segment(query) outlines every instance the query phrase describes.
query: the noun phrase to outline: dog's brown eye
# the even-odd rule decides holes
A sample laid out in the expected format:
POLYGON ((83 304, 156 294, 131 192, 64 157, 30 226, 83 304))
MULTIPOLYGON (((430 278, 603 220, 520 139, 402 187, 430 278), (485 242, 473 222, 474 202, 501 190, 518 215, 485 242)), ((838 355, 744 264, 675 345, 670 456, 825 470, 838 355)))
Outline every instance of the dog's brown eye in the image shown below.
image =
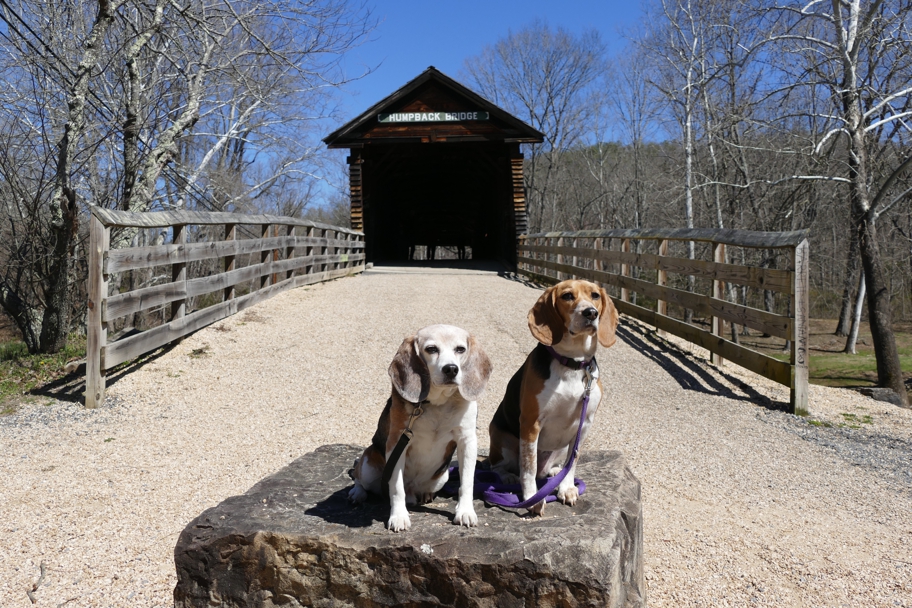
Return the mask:
POLYGON ((593 300, 597 300, 600 299, 600 294, 597 292, 593 292, 592 294, 592 298, 593 300))
POLYGON ((425 348, 425 352, 429 354, 435 354, 439 352, 439 349, 435 346, 429 346, 425 348))
POLYGON ((571 301, 575 298, 574 297, 572 292, 565 292, 560 298, 566 301, 571 301))
POLYGON ((461 354, 466 352, 466 348, 462 346, 456 346, 454 350, 456 354, 461 354))

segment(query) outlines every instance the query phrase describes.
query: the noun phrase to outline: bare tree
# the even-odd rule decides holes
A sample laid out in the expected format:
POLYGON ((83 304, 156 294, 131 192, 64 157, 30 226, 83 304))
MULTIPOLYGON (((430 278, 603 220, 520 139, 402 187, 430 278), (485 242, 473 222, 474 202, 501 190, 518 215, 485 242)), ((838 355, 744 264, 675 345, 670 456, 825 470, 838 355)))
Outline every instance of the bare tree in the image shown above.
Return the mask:
MULTIPOLYGON (((329 94, 346 79, 338 62, 345 51, 361 41, 371 26, 370 12, 343 0, 267 0, 259 2, 190 0, 181 4, 168 0, 78 0, 67 3, 48 3, 35 0, 4 0, 0 5, 0 17, 6 23, 0 60, 0 123, 17 127, 6 132, 9 145, 0 156, 0 193, 5 247, 0 253, 0 304, 16 321, 31 352, 54 352, 65 344, 74 307, 73 293, 80 283, 80 222, 88 203, 134 211, 189 205, 214 208, 217 191, 222 189, 221 207, 269 206, 290 190, 306 190, 318 174, 306 126, 327 115, 329 94)), ((112 236, 112 247, 133 240, 134 233, 126 229, 112 236)))
POLYGON ((847 211, 852 229, 857 236, 865 280, 870 323, 876 358, 879 384, 895 391, 904 403, 908 402, 893 331, 890 296, 882 261, 877 231, 878 219, 909 195, 910 189, 900 185, 902 177, 912 164, 912 157, 907 146, 897 144, 910 134, 912 108, 912 1, 891 2, 851 0, 842 2, 781 5, 767 11, 772 18, 770 42, 782 47, 784 56, 792 59, 779 66, 790 85, 786 90, 787 94, 796 88, 810 88, 829 103, 819 117, 826 120, 828 128, 814 150, 819 153, 829 142, 840 142, 845 152, 845 161, 838 175, 819 176, 844 183, 848 187, 850 207, 847 211), (801 67, 801 73, 795 73, 791 66, 801 67))
POLYGON ((531 148, 526 176, 532 215, 530 219, 530 231, 554 228, 558 209, 561 205, 560 193, 553 188, 553 182, 564 152, 585 137, 590 127, 590 106, 588 97, 600 83, 605 67, 605 47, 596 31, 591 29, 577 36, 561 28, 553 29, 542 22, 536 21, 516 32, 511 32, 492 46, 485 47, 479 55, 465 60, 464 70, 470 85, 496 104, 526 121, 545 135, 545 143, 531 148))

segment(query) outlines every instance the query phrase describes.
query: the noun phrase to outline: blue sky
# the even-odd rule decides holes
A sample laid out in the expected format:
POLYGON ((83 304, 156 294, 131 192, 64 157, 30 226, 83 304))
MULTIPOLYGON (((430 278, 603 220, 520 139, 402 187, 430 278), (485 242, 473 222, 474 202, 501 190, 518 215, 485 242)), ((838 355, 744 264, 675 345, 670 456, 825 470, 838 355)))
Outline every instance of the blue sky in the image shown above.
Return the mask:
POLYGON ((483 47, 530 23, 537 18, 554 27, 561 26, 575 33, 591 28, 597 29, 613 54, 625 47, 624 32, 636 27, 641 16, 641 0, 454 0, 450 2, 405 0, 377 0, 373 5, 376 17, 381 21, 369 40, 346 57, 346 69, 350 77, 358 73, 366 66, 376 67, 373 73, 348 86, 342 100, 342 117, 346 122, 393 92, 431 65, 459 81, 464 59, 480 53, 483 47))

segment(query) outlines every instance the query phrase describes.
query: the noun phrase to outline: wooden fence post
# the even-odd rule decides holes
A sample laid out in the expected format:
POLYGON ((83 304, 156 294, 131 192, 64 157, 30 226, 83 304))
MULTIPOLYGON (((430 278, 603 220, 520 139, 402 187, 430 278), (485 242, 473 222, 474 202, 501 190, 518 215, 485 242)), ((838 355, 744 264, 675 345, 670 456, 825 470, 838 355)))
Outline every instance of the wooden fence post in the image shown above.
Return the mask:
MULTIPOLYGON (((225 241, 236 241, 236 224, 225 224, 225 241)), ((236 262, 236 255, 230 255, 224 257, 224 272, 229 272, 235 270, 236 262)), ((233 300, 235 297, 235 285, 232 284, 224 289, 223 301, 233 300)))
MULTIPOLYGON (((186 263, 182 262, 172 263, 172 282, 182 282, 186 283, 187 275, 186 263)), ((171 316, 170 321, 174 321, 185 316, 186 312, 186 299, 179 299, 171 303, 171 316)), ((186 225, 175 225, 172 227, 173 233, 172 243, 178 245, 185 245, 187 241, 187 234, 186 225)))
MULTIPOLYGON (((602 249, 603 249, 604 239, 600 238, 594 238, 592 244, 593 252, 592 268, 597 271, 604 271, 606 264, 604 260, 599 257, 602 249)), ((601 282, 601 286, 607 290, 607 285, 601 282)))
POLYGON ((329 270, 329 265, 325 258, 328 254, 328 247, 326 244, 326 240, 328 237, 328 229, 320 229, 320 235, 323 239, 323 243, 320 248, 320 255, 324 257, 323 262, 320 266, 320 272, 325 272, 329 270))
MULTIPOLYGON (((724 263, 725 257, 725 245, 722 243, 713 243, 713 261, 716 263, 724 263)), ((712 297, 720 300, 724 299, 724 281, 713 279, 712 293, 712 297)), ((712 320, 712 333, 716 336, 722 338, 724 331, 724 320, 713 315, 712 320)), ((717 366, 722 366, 724 363, 724 359, 716 353, 712 353, 711 358, 712 363, 717 366)))
MULTIPOLYGON (((295 226, 289 225, 287 227, 286 234, 291 242, 291 245, 286 245, 285 252, 285 259, 288 260, 293 259, 295 252, 294 238, 295 234, 295 226)), ((295 273, 295 269, 291 269, 286 272, 286 280, 294 277, 295 273)))
MULTIPOLYGON (((658 246, 659 266, 663 263, 662 257, 668 256, 668 239, 661 239, 658 246)), ((661 268, 657 268, 657 285, 664 287, 667 285, 667 271, 661 268)), ((657 300, 657 313, 664 316, 668 316, 668 303, 664 300, 657 300)), ((657 335, 662 338, 666 338, 666 331, 657 329, 657 335)))
MULTIPOLYGON (((575 267, 578 266, 578 256, 574 253, 570 259, 570 264, 575 267)), ((578 238, 572 238, 571 241, 571 245, 575 250, 578 246, 578 242, 579 242, 578 238)), ((574 274, 574 278, 578 278, 575 273, 574 274)))
MULTIPOLYGON (((621 262, 620 275, 624 277, 630 277, 630 264, 621 262)), ((622 240, 622 252, 629 254, 631 249, 629 237, 622 240)), ((620 291, 621 293, 621 300, 627 303, 630 299, 629 294, 629 289, 623 286, 620 291)))
MULTIPOLYGON (((311 258, 314 255, 313 239, 315 234, 315 228, 309 225, 306 229, 306 235, 305 257, 311 258)), ((305 274, 308 275, 313 274, 314 270, 313 260, 311 259, 311 263, 305 266, 305 274)))
MULTIPOLYGON (((564 272, 557 270, 555 277, 558 282, 564 280, 564 272)), ((557 264, 563 264, 564 260, 563 254, 559 253, 556 256, 555 260, 557 264)), ((564 243, 563 237, 558 237, 556 244, 557 247, 562 247, 564 243)))
MULTIPOLYGON (((272 259, 273 250, 267 249, 261 251, 260 262, 263 265, 268 268, 271 257, 272 259)), ((259 289, 262 289, 270 285, 271 275, 269 272, 264 272, 260 277, 260 282, 259 289)), ((268 224, 263 224, 261 231, 261 238, 266 239, 270 237, 271 226, 268 224)))
POLYGON ((103 303, 108 294, 108 284, 104 266, 104 258, 109 248, 110 228, 105 227, 92 213, 90 217, 89 271, 88 286, 86 383, 85 399, 87 408, 96 408, 103 404, 105 396, 106 380, 106 369, 103 355, 107 339, 107 323, 102 320, 103 303))
POLYGON ((809 245, 807 240, 803 240, 792 251, 794 275, 793 336, 790 361, 793 371, 790 389, 790 402, 792 413, 803 416, 808 414, 808 378, 809 302, 809 245))
POLYGON ((516 253, 517 265, 517 272, 522 273, 527 270, 524 263, 519 259, 527 254, 522 249, 525 244, 526 235, 517 235, 517 249, 516 253))
MULTIPOLYGON (((273 268, 275 268, 275 263, 280 260, 280 249, 282 248, 278 247, 271 250, 272 254, 273 268)), ((271 276, 271 284, 274 285, 279 282, 278 273, 274 271, 271 276)), ((279 225, 277 224, 272 227, 272 233, 274 238, 277 238, 279 235, 279 225)))

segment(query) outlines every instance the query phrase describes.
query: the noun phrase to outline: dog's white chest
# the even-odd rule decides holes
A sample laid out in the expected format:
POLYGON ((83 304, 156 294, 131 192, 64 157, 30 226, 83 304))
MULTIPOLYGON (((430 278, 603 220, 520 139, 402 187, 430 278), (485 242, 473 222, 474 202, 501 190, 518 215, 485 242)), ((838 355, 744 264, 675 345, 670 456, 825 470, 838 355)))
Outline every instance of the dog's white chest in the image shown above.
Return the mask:
POLYGON ((413 435, 406 455, 405 473, 407 478, 417 480, 426 480, 435 474, 443 464, 441 460, 448 451, 448 446, 453 443, 458 443, 464 434, 475 431, 475 419, 477 415, 477 404, 464 401, 456 405, 450 404, 443 406, 426 405, 421 416, 416 419, 412 427, 413 435))
MULTIPOLYGON (((541 429, 538 440, 538 450, 543 451, 555 451, 566 447, 574 442, 580 420, 582 402, 586 385, 586 375, 577 370, 572 370, 554 361, 551 366, 551 374, 539 396, 539 418, 541 429)), ((601 392, 597 383, 598 373, 597 367, 593 372, 593 380, 591 386, 586 418, 584 425, 591 424, 601 400, 601 392)))

